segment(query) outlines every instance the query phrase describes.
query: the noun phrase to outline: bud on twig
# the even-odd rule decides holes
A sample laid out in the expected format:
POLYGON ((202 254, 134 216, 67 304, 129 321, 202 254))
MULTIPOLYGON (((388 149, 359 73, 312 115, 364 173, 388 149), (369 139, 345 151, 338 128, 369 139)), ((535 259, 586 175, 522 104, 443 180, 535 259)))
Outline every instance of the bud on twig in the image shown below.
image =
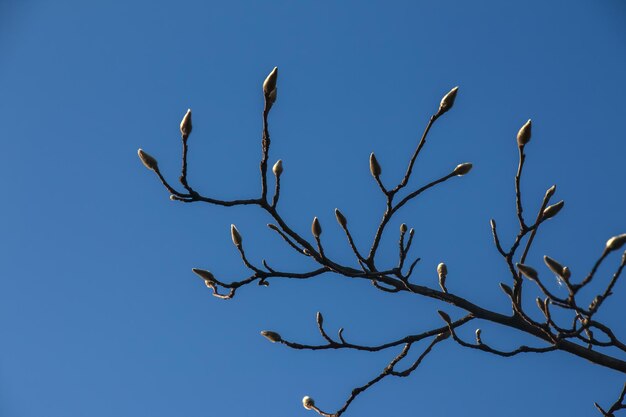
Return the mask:
POLYGON ((338 222, 341 227, 345 229, 347 225, 347 220, 345 216, 336 208, 335 211, 335 215, 338 222))
POLYGON ((563 200, 559 201, 559 202, 549 206, 545 209, 544 210, 542 214, 542 220, 546 220, 555 216, 562 209, 564 205, 564 201, 563 200))
POLYGON ((372 152, 370 156, 370 171, 373 177, 377 178, 381 173, 381 167, 376 158, 374 153, 372 152))
POLYGON ((536 299, 536 303, 541 312, 545 315, 547 315, 546 312, 545 303, 541 298, 537 297, 536 299))
POLYGON ((282 160, 279 159, 274 165, 272 169, 273 172, 276 177, 280 177, 281 173, 282 175, 283 169, 282 160))
POLYGON ((536 280, 538 279, 538 275, 537 271, 533 268, 529 266, 519 263, 516 264, 516 265, 518 269, 523 275, 532 280, 536 280))
POLYGON ((407 225, 404 223, 403 222, 400 226, 400 232, 405 234, 408 229, 407 225))
POLYGON ((187 139, 190 134, 192 130, 192 126, 191 109, 188 109, 182 120, 180 124, 180 131, 183 138, 183 139, 187 139))
POLYGON ((437 269, 438 277, 438 281, 441 288, 444 293, 447 293, 446 283, 446 279, 448 271, 447 268, 446 264, 442 262, 442 263, 438 264, 437 269))
POLYGON ((141 149, 138 149, 138 155, 142 163, 143 163, 145 167, 156 172, 158 169, 158 163, 156 159, 141 149))
POLYGON ((281 342, 282 340, 281 336, 277 332, 264 330, 260 332, 262 336, 263 336, 272 343, 281 342))
POLYGON ((554 194, 556 190, 556 185, 552 185, 546 192, 545 197, 546 199, 551 198, 554 194))
POLYGON ((626 242, 626 233, 610 238, 606 243, 606 251, 609 252, 620 249, 626 242))
POLYGON ((511 288, 507 284, 501 283, 500 282, 500 287, 506 295, 510 297, 512 300, 513 296, 513 292, 511 288))
POLYGON ((313 398, 312 398, 308 396, 304 396, 302 400, 303 407, 308 410, 314 409, 313 408, 315 404, 313 398))
POLYGON ((263 84, 263 91, 266 101, 269 105, 273 104, 276 99, 277 93, 277 83, 278 69, 276 66, 270 73, 265 80, 263 84))
POLYGON ((453 172, 454 175, 461 176, 465 175, 471 171, 473 165, 470 163, 463 163, 458 165, 457 166, 453 172))
POLYGON ((192 271, 193 272, 200 277, 206 281, 213 282, 215 281, 214 277, 212 273, 208 271, 196 268, 193 268, 192 271))
POLYGON ((319 221, 317 217, 314 217, 313 221, 312 222, 311 229, 312 233, 315 238, 319 238, 322 232, 322 229, 319 221))
POLYGON ((476 343, 480 345, 482 344, 481 334, 481 330, 479 327, 475 332, 476 339, 476 343))
POLYGON ((235 246, 239 247, 242 243, 242 239, 241 235, 238 230, 234 224, 231 224, 231 237, 233 242, 235 246))
POLYGON ((440 106, 437 114, 440 115, 444 114, 446 112, 452 108, 456 97, 457 93, 459 87, 457 86, 453 88, 441 99, 440 106))
MULTIPOLYGON (((566 279, 566 275, 565 273, 566 267, 565 267, 555 260, 546 255, 545 257, 544 255, 544 261, 545 263, 552 272, 558 276, 566 280, 570 277, 568 275, 566 279)), ((566 270, 569 272, 569 269, 566 270)))
POLYGON ((452 323, 451 322, 450 316, 445 312, 441 310, 438 310, 438 313, 443 320, 448 324, 452 323))
POLYGON ((525 145, 530 141, 531 137, 531 130, 532 124, 530 118, 520 129, 518 132, 517 137, 517 142, 519 147, 523 147, 525 145))

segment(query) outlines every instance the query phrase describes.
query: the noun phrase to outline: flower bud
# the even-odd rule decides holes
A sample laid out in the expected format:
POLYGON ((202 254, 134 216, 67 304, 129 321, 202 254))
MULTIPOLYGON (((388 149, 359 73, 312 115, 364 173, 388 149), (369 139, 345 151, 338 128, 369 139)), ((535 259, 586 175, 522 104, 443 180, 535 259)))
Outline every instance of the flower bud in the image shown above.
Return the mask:
POLYGON ((438 310, 438 313, 443 320, 448 324, 452 323, 451 322, 450 316, 445 312, 441 310, 438 310))
POLYGON ((546 192, 545 197, 547 199, 553 196, 556 190, 556 185, 552 185, 546 192))
MULTIPOLYGON (((569 276, 566 278, 566 276, 564 272, 566 268, 567 267, 565 267, 555 260, 546 255, 545 257, 544 255, 544 261, 545 263, 552 272, 558 276, 564 279, 569 278, 569 276)), ((566 270, 569 271, 569 269, 566 270)))
POLYGON ((606 243, 606 251, 609 252, 620 249, 626 242, 626 233, 610 238, 606 243))
POLYGON ((381 173, 381 167, 376 158, 374 153, 372 152, 370 156, 370 171, 373 177, 378 177, 381 173))
POLYGON ((511 287, 506 284, 502 283, 499 283, 500 287, 506 295, 510 297, 511 298, 513 298, 513 292, 511 288, 511 287))
POLYGON ((138 149, 138 155, 141 161, 144 165, 147 168, 151 170, 156 171, 158 170, 158 163, 156 159, 141 149, 138 149))
POLYGON ((206 281, 213 282, 215 281, 214 277, 212 273, 208 271, 196 268, 193 268, 192 271, 193 272, 204 280, 206 281))
POLYGON ((443 114, 452 108, 456 97, 457 93, 459 87, 457 86, 453 88, 442 98, 438 112, 438 116, 443 114))
POLYGON ((317 217, 314 217, 313 221, 312 222, 311 229, 312 233, 315 238, 319 238, 322 232, 322 229, 319 221, 317 217))
POLYGON ((536 280, 538 279, 538 275, 537 271, 533 268, 529 266, 519 263, 516 264, 516 265, 518 269, 523 275, 532 280, 536 280))
POLYGON ((442 262, 443 263, 439 263, 437 267, 437 272, 439 277, 446 277, 448 272, 446 264, 442 262))
POLYGON ((563 279, 567 281, 570 277, 571 276, 571 272, 569 268, 566 265, 564 268, 563 266, 562 275, 563 279))
POLYGON ((407 232, 408 228, 406 224, 404 223, 403 222, 400 226, 400 232, 404 234, 405 233, 407 232))
POLYGON ((313 398, 312 398, 308 396, 304 396, 302 400, 303 407, 308 410, 314 409, 313 408, 315 404, 313 398))
POLYGON ((317 312, 316 317, 316 321, 319 327, 320 325, 320 328, 323 324, 323 316, 321 312, 317 312))
POLYGON ((242 243, 242 239, 241 235, 238 230, 234 224, 231 224, 231 237, 233 242, 235 246, 239 247, 242 243))
POLYGON ((341 227, 345 229, 347 225, 347 220, 345 216, 336 208, 335 211, 335 215, 338 222, 341 227))
POLYGON ((276 85, 277 83, 278 69, 276 66, 270 73, 265 80, 263 84, 263 91, 266 101, 271 105, 276 99, 277 93, 277 89, 276 85))
POLYGON ((481 344, 482 344, 481 334, 481 330, 479 327, 475 332, 476 339, 476 343, 480 345, 481 344))
POLYGON ((519 147, 523 147, 525 145, 530 141, 531 137, 531 130, 532 124, 530 118, 520 129, 518 132, 517 137, 517 142, 519 147))
POLYGON ((469 173, 472 168, 472 164, 468 162, 460 164, 454 169, 453 174, 458 176, 462 176, 468 173, 469 173))
POLYGON ((283 169, 282 160, 279 159, 274 165, 272 169, 273 172, 276 177, 280 177, 281 173, 282 175, 283 169))
POLYGON ((545 315, 546 315, 546 310, 545 303, 541 298, 537 297, 536 299, 536 303, 541 312, 545 315))
POLYGON ((277 332, 264 330, 260 332, 262 336, 263 336, 272 343, 281 342, 282 340, 281 336, 277 332))
POLYGON ((191 109, 188 109, 182 120, 180 124, 180 131, 183 138, 183 139, 187 139, 190 134, 192 130, 192 126, 191 109))
POLYGON ((542 214, 542 220, 546 220, 555 216, 562 209, 564 205, 564 201, 563 200, 559 201, 559 202, 549 206, 545 209, 544 210, 542 214))

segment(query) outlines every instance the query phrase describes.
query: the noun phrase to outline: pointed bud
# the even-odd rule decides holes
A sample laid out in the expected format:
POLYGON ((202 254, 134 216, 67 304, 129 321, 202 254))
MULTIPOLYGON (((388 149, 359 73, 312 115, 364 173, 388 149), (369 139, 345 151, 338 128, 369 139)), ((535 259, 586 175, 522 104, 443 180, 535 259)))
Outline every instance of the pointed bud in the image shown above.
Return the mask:
POLYGON ((190 134, 192 130, 192 126, 191 109, 188 109, 182 120, 180 124, 180 131, 183 138, 183 139, 187 139, 190 134))
POLYGON ((516 265, 518 269, 523 275, 532 280, 536 280, 538 279, 538 275, 537 271, 533 268, 529 266, 519 263, 516 264, 516 265))
POLYGON ((314 399, 308 396, 304 396, 302 400, 303 407, 308 410, 312 410, 315 405, 314 399))
POLYGON ((278 69, 276 66, 270 73, 265 80, 263 84, 263 92, 267 103, 271 105, 276 99, 277 93, 277 83, 278 69))
POLYGON ((381 173, 381 167, 376 158, 374 153, 372 152, 370 156, 370 171, 373 177, 378 177, 381 173))
POLYGON ((559 202, 549 206, 545 209, 544 210, 542 214, 542 220, 546 220, 555 216, 562 209, 564 205, 564 201, 563 200, 559 201, 559 202))
POLYGON ((312 233, 315 238, 319 238, 322 232, 322 229, 319 221, 317 217, 314 217, 311 227, 311 229, 312 233))
POLYGON ((345 216, 336 208, 335 210, 335 214, 337 221, 341 227, 345 229, 347 225, 347 220, 345 216))
POLYGON ((546 315, 546 312, 545 303, 541 298, 537 297, 536 299, 536 303, 541 312, 545 315, 546 315))
POLYGON ((267 339, 272 343, 281 342, 282 340, 281 336, 276 332, 272 331, 263 330, 262 332, 261 330, 261 335, 265 337, 267 339))
POLYGON ((562 272, 562 278, 566 281, 568 281, 571 276, 571 272, 569 268, 566 266, 564 266, 562 272))
POLYGON ((626 242, 626 233, 610 238, 606 243, 606 251, 609 252, 620 249, 626 242))
POLYGON ((453 107, 458 90, 459 86, 452 88, 442 99, 440 103, 440 106, 437 114, 442 115, 453 107))
POLYGON ((204 280, 206 281, 213 282, 215 281, 214 277, 212 273, 208 271, 196 268, 193 268, 192 271, 193 272, 204 280))
POLYGON ((546 255, 545 257, 544 255, 544 262, 553 273, 562 278, 566 279, 564 273, 565 267, 555 260, 546 255))
POLYGON ((437 269, 438 276, 441 278, 442 277, 446 277, 448 273, 447 267, 445 263, 444 264, 443 262, 438 264, 437 269))
POLYGON ((547 190, 545 195, 545 199, 551 198, 554 194, 556 190, 556 185, 553 185, 547 190))
POLYGON ((158 163, 156 159, 141 149, 138 149, 138 155, 141 161, 144 165, 147 168, 151 170, 156 171, 158 170, 158 163))
POLYGON ((443 320, 448 324, 452 323, 451 322, 450 316, 445 312, 441 310, 438 310, 438 313, 443 320))
POLYGON ((500 282, 500 287, 505 294, 511 298, 513 298, 513 292, 511 288, 507 284, 501 283, 500 282))
POLYGON ((519 147, 523 147, 525 145, 530 141, 531 137, 531 133, 532 123, 530 119, 519 129, 517 136, 517 142, 519 147))
POLYGON ((234 224, 231 224, 231 237, 234 245, 238 247, 242 244, 242 239, 241 235, 238 230, 234 224))
POLYGON ((406 224, 404 223, 403 222, 400 226, 400 232, 403 234, 407 232, 408 228, 406 224))
POLYGON ((273 172, 276 177, 280 177, 281 173, 282 175, 283 169, 282 160, 279 159, 274 165, 272 169, 273 172))
POLYGON ((481 330, 479 327, 475 332, 476 339, 476 343, 480 345, 481 344, 482 344, 481 334, 481 330))
POLYGON ((457 166, 453 172, 454 175, 461 176, 465 175, 470 172, 473 166, 471 163, 463 163, 458 165, 457 166))
POLYGON ((316 319, 317 324, 321 327, 323 324, 323 316, 321 312, 317 312, 316 319))

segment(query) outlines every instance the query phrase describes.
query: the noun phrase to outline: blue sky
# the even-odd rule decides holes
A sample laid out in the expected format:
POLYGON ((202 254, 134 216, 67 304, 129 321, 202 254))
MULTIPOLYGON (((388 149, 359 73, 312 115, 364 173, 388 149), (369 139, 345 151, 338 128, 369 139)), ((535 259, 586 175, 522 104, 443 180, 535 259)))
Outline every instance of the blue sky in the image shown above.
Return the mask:
MULTIPOLYGON (((368 171, 368 155, 375 150, 387 185, 399 180, 427 119, 451 86, 461 86, 455 107, 435 124, 409 187, 418 187, 468 160, 475 164, 472 173, 444 184, 403 209, 383 240, 379 264, 395 263, 397 226, 403 221, 417 230, 412 255, 422 257, 415 274, 417 282, 436 287, 435 266, 442 260, 449 264, 449 287, 459 294, 503 313, 511 310, 497 283, 506 279, 506 269, 492 245, 487 221, 494 216, 507 243, 515 233, 513 181, 517 160, 515 133, 529 117, 534 123, 523 187, 527 210, 535 212, 546 189, 555 182, 566 208, 541 231, 528 262, 540 268, 544 253, 568 263, 576 279, 588 271, 610 236, 626 232, 624 180, 626 93, 626 4, 622 1, 429 2, 285 1, 181 2, 163 1, 1 1, 0 6, 0 174, 3 181, 0 228, 0 415, 13 417, 58 416, 312 416, 301 405, 301 396, 312 395, 323 409, 338 409, 352 388, 374 377, 394 354, 293 351, 262 339, 258 331, 270 328, 297 342, 319 342, 314 313, 323 311, 329 329, 345 328, 345 336, 355 342, 379 343, 438 325, 438 302, 378 292, 370 285, 331 275, 308 281, 274 281, 269 288, 250 286, 229 301, 217 300, 191 271, 192 266, 209 269, 224 280, 241 278, 247 273, 230 241, 229 225, 235 223, 244 236, 249 258, 296 271, 310 268, 265 227, 268 217, 254 208, 229 209, 172 202, 155 177, 140 164, 136 153, 140 147, 157 157, 165 175, 176 182, 180 155, 179 122, 188 107, 193 109, 189 181, 204 194, 224 198, 250 197, 258 193, 263 78, 275 66, 280 67, 278 100, 269 119, 273 143, 269 162, 284 159, 281 208, 285 219, 306 237, 314 215, 323 223, 326 251, 347 264, 354 262, 332 214, 337 206, 347 215, 359 247, 367 247, 385 203, 368 171)), ((385 380, 355 402, 346 416, 594 415, 593 401, 613 403, 625 377, 563 353, 502 359, 447 343, 440 346, 408 380, 385 380)), ((623 336, 626 288, 621 281, 600 316, 623 336)), ((484 341, 504 349, 535 340, 482 323, 484 341)), ((605 283, 618 262, 616 254, 600 272, 605 283)), ((456 318, 462 313, 445 307, 456 318)))

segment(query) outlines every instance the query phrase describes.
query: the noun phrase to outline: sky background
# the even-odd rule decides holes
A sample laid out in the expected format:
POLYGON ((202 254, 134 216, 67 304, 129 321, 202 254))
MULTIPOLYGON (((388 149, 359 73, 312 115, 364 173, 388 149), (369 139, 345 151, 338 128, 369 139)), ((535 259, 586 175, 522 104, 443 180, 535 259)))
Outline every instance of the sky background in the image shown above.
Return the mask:
MULTIPOLYGON (((427 120, 450 87, 461 86, 455 107, 435 124, 408 190, 444 175, 460 162, 473 161, 475 170, 463 178, 455 178, 402 209, 383 239, 378 266, 396 265, 397 227, 402 221, 417 230, 411 256, 421 256, 414 282, 436 287, 435 265, 444 260, 449 266, 449 290, 505 314, 511 309, 497 284, 510 278, 492 243, 487 221, 494 216, 507 244, 515 234, 513 179, 517 163, 516 132, 529 117, 534 120, 523 187, 527 213, 535 213, 547 187, 558 183, 556 198, 567 201, 564 210, 541 230, 528 262, 549 278, 540 258, 546 253, 569 265, 576 281, 586 274, 610 236, 626 232, 625 154, 626 3, 622 1, 336 1, 0 1, 0 176, 3 186, 0 213, 0 415, 9 417, 136 416, 241 417, 314 415, 302 408, 301 397, 310 394, 325 411, 340 408, 351 389, 376 376, 397 351, 378 354, 338 351, 294 351, 266 341, 258 332, 269 328, 296 342, 320 343, 314 313, 323 311, 329 333, 343 326, 350 342, 378 344, 440 325, 439 303, 414 296, 380 293, 367 283, 330 275, 307 281, 273 280, 268 288, 249 285, 230 301, 216 300, 190 268, 208 268, 224 281, 248 276, 230 239, 229 225, 238 224, 251 261, 300 272, 312 268, 264 226, 270 219, 256 208, 225 208, 172 202, 154 175, 140 164, 136 152, 140 147, 158 158, 163 173, 175 184, 180 164, 179 122, 188 107, 193 108, 194 130, 190 138, 189 180, 202 194, 225 199, 258 196, 263 79, 274 66, 280 67, 278 100, 270 117, 272 140, 270 162, 284 160, 280 208, 288 223, 308 238, 312 216, 320 218, 327 254, 349 265, 355 264, 332 213, 336 206, 347 216, 358 246, 366 250, 385 204, 368 168, 368 155, 374 150, 383 168, 382 180, 389 185, 398 182, 427 120)), ((346 416, 463 416, 594 415, 593 401, 609 406, 617 397, 625 376, 564 353, 499 358, 448 342, 438 346, 409 379, 387 379, 356 400, 346 416)), ((478 322, 462 333, 469 339, 480 325, 484 341, 504 350, 537 340, 478 322)), ((626 283, 620 282, 599 316, 625 337, 626 283)), ((605 284, 619 259, 613 254, 596 279, 605 284)), ((456 318, 462 313, 445 305, 445 310, 456 318)))

